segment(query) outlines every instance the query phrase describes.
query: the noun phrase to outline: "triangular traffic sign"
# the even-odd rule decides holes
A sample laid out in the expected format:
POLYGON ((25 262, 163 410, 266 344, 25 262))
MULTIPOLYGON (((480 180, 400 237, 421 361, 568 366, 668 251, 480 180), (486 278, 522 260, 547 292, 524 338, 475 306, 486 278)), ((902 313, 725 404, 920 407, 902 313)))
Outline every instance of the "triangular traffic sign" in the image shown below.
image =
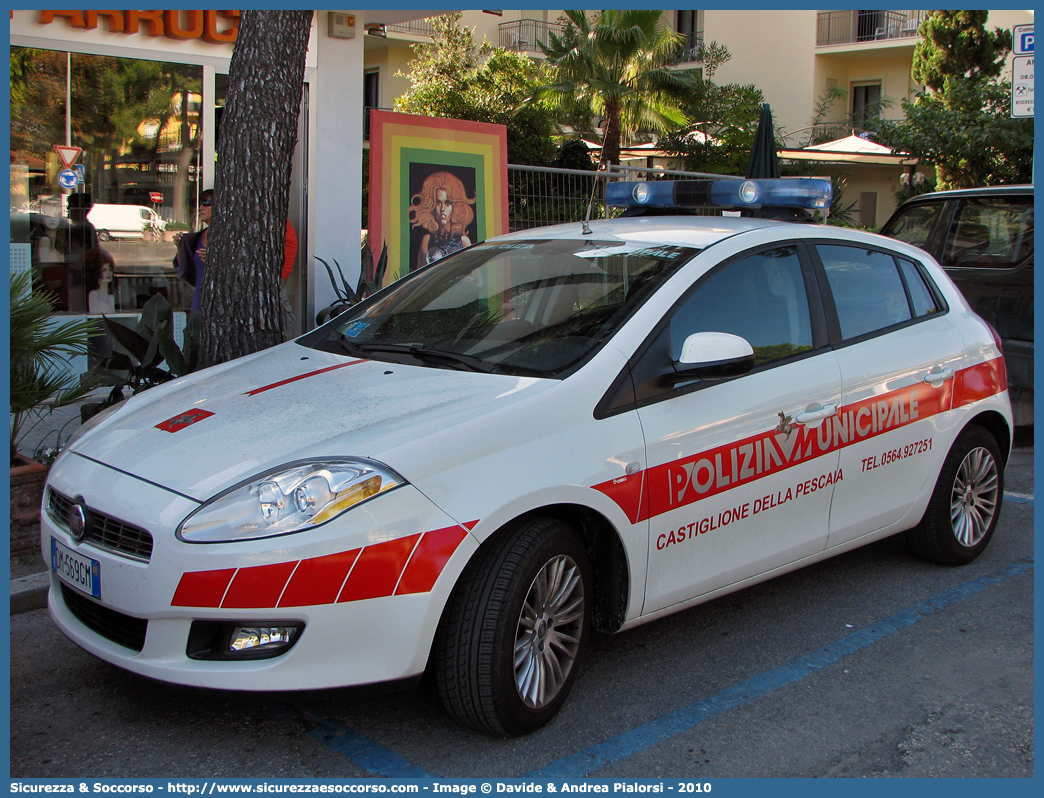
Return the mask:
POLYGON ((54 149, 58 155, 64 167, 68 169, 76 162, 82 152, 81 148, 77 147, 58 145, 54 145, 54 149))

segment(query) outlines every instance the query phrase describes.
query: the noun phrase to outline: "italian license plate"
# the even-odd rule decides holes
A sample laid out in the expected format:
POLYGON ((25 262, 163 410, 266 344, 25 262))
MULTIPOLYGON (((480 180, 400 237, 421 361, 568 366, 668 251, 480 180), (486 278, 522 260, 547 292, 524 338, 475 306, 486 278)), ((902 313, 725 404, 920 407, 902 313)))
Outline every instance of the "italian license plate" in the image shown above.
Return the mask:
POLYGON ((68 548, 52 537, 51 542, 51 568, 64 582, 95 598, 101 598, 100 562, 91 558, 86 557, 68 548))

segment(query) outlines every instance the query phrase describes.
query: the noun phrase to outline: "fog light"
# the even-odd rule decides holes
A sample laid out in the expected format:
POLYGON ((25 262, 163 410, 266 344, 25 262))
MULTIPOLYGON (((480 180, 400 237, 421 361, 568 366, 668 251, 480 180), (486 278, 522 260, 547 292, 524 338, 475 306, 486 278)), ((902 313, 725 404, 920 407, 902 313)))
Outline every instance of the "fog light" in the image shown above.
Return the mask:
POLYGON ((298 630, 291 626, 253 626, 249 627, 233 627, 226 654, 231 656, 237 653, 249 653, 274 652, 291 644, 298 630))
POLYGON ((229 622, 195 620, 191 625, 186 653, 193 660, 243 660, 273 658, 285 654, 300 638, 305 624, 297 621, 276 623, 250 622, 241 619, 229 622))

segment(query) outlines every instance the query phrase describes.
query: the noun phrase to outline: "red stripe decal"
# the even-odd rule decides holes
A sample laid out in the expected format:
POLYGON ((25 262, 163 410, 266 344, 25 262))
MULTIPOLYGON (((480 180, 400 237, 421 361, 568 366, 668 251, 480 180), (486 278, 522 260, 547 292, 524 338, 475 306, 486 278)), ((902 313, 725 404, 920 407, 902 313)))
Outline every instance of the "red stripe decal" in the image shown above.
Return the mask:
POLYGON ((279 600, 278 607, 291 607, 330 604, 334 603, 350 570, 358 557, 360 549, 356 549, 321 557, 302 560, 279 600))
POLYGON ((301 380, 331 371, 362 363, 369 362, 364 359, 360 359, 332 366, 300 375, 261 387, 247 392, 242 395, 253 396, 272 389, 301 380))
POLYGON ((230 586, 221 605, 224 608, 274 608, 289 578, 297 564, 297 561, 288 562, 239 569, 230 586))
POLYGON ((188 607, 219 607, 228 585, 237 569, 231 568, 221 570, 189 572, 183 574, 171 602, 171 606, 188 607))
POLYGON ((1005 364, 1003 358, 996 358, 967 369, 957 372, 956 379, 954 406, 959 407, 968 405, 1004 391, 1008 388, 1005 364))
POLYGON ((395 591, 395 595, 422 593, 430 591, 453 553, 468 534, 462 527, 456 526, 425 533, 412 556, 395 591))
POLYGON ((338 599, 338 603, 373 598, 391 596, 420 535, 414 535, 389 541, 364 548, 338 599))
POLYGON ((946 411, 952 407, 975 402, 1003 391, 1006 387, 1002 360, 998 358, 958 372, 955 378, 936 387, 920 383, 841 407, 836 415, 813 428, 782 421, 776 428, 678 460, 646 469, 644 484, 634 477, 610 481, 592 486, 613 500, 634 523, 654 517, 778 472, 946 411))

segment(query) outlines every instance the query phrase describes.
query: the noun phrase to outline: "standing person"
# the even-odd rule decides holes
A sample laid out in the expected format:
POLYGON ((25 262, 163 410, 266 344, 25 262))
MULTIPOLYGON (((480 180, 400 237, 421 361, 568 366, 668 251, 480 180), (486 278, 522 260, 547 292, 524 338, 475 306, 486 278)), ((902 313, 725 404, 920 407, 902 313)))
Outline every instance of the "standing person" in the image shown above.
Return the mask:
POLYGON ((212 215, 213 189, 207 189, 199 194, 199 215, 204 227, 199 231, 182 235, 178 243, 178 250, 173 262, 177 270, 177 276, 193 287, 193 295, 190 313, 198 312, 200 307, 200 289, 204 272, 207 241, 207 235, 212 215))
POLYGON ((298 247, 297 233, 288 219, 286 229, 284 260, 281 273, 280 295, 283 311, 283 328, 284 338, 288 340, 296 336, 296 317, 287 292, 287 283, 293 271, 298 247))
POLYGON ((420 192, 412 197, 409 214, 411 225, 429 231, 422 237, 415 270, 472 244, 465 231, 475 218, 474 206, 476 197, 469 198, 461 179, 448 172, 435 172, 424 180, 420 192))

